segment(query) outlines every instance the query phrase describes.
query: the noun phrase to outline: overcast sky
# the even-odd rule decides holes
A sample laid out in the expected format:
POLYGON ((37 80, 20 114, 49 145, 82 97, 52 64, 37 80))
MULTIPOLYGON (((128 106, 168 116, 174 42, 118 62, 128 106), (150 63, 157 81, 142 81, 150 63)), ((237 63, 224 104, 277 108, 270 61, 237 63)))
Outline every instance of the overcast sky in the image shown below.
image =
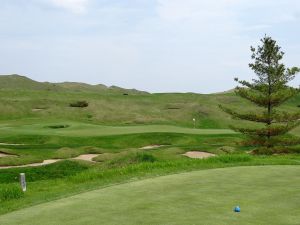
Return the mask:
MULTIPOLYGON (((247 66, 250 61, 250 45, 256 46, 260 38, 266 34, 275 38, 286 53, 284 62, 289 66, 300 66, 300 0, 294 0, 109 0, 0 0, 0 74, 22 74, 39 81, 61 82, 66 81, 77 81, 95 84, 115 85, 130 88, 135 88, 152 92, 188 92, 209 93, 227 90, 235 87, 234 76, 250 80, 254 75, 247 66)), ((300 83, 300 78, 295 81, 300 83)))

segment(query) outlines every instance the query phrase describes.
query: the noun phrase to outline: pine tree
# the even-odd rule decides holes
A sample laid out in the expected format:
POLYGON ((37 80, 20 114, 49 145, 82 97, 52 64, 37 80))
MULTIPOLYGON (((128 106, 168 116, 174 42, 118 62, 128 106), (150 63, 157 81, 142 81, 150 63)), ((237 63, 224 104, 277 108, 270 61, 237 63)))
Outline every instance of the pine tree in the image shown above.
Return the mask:
POLYGON ((299 125, 300 113, 293 113, 285 111, 278 107, 298 93, 300 89, 288 86, 288 82, 294 79, 296 74, 300 71, 299 67, 286 68, 281 61, 284 55, 277 43, 271 37, 265 36, 261 41, 262 45, 255 48, 251 46, 252 57, 253 62, 248 65, 255 73, 258 77, 250 82, 234 78, 241 85, 235 89, 235 93, 239 96, 250 101, 261 109, 254 112, 243 113, 237 112, 225 106, 220 106, 224 111, 230 114, 233 118, 255 122, 264 126, 257 126, 250 128, 232 126, 233 130, 243 133, 249 137, 247 143, 252 146, 256 146, 254 152, 261 153, 290 152, 291 146, 300 142, 287 133, 292 129, 299 125))

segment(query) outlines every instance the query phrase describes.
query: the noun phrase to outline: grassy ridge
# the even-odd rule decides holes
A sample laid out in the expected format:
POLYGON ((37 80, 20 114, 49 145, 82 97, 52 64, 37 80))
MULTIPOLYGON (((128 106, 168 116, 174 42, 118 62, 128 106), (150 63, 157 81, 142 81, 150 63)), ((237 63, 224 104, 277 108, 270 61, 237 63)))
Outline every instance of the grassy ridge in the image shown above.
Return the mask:
MULTIPOLYGON (((100 86, 94 86, 78 83, 69 83, 61 84, 41 83, 17 76, 0 76, 0 103, 2 106, 0 109, 0 120, 5 124, 7 120, 23 119, 36 119, 36 121, 63 120, 61 121, 70 120, 79 122, 110 125, 162 124, 189 127, 194 127, 192 119, 196 118, 196 128, 228 128, 228 124, 233 122, 230 117, 219 109, 218 104, 224 104, 237 110, 246 112, 259 110, 252 105, 230 92, 202 95, 204 94, 185 93, 151 94, 134 90, 130 90, 114 87, 109 88, 100 86), (90 105, 85 108, 75 108, 68 106, 72 103, 78 101, 87 101, 90 105)), ((300 94, 286 103, 283 108, 293 111, 298 111, 297 107, 300 103, 300 94)))

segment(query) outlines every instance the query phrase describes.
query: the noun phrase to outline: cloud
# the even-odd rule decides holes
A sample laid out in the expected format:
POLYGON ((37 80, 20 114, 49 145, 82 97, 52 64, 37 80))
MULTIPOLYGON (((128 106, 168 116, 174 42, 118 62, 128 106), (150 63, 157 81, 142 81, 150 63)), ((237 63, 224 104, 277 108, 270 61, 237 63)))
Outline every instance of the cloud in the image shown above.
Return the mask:
POLYGON ((215 1, 197 0, 188 0, 184 1, 180 0, 158 0, 158 13, 161 18, 166 20, 173 21, 178 21, 184 19, 210 19, 210 18, 223 16, 225 14, 229 12, 223 9, 229 8, 232 4, 236 2, 236 0, 219 0, 217 4, 215 1))
POLYGON ((72 12, 75 13, 81 14, 86 12, 87 11, 87 7, 89 2, 89 0, 50 0, 52 4, 56 5, 55 6, 63 8, 72 12))

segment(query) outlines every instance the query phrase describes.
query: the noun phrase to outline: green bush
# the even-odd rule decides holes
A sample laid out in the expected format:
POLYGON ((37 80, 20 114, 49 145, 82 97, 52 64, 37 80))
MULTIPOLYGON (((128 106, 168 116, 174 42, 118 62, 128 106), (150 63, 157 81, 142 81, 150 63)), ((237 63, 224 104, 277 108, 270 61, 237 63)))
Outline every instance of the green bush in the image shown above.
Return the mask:
POLYGON ((73 107, 82 107, 80 108, 88 107, 88 102, 86 101, 75 101, 77 102, 70 103, 70 105, 68 106, 73 107))
POLYGON ((70 126, 68 125, 51 125, 46 127, 49 127, 47 128, 58 129, 63 128, 67 128, 70 126))
POLYGON ((24 193, 19 186, 14 184, 15 185, 8 185, 0 188, 0 201, 6 201, 15 199, 19 199, 23 197, 24 195, 24 193))

